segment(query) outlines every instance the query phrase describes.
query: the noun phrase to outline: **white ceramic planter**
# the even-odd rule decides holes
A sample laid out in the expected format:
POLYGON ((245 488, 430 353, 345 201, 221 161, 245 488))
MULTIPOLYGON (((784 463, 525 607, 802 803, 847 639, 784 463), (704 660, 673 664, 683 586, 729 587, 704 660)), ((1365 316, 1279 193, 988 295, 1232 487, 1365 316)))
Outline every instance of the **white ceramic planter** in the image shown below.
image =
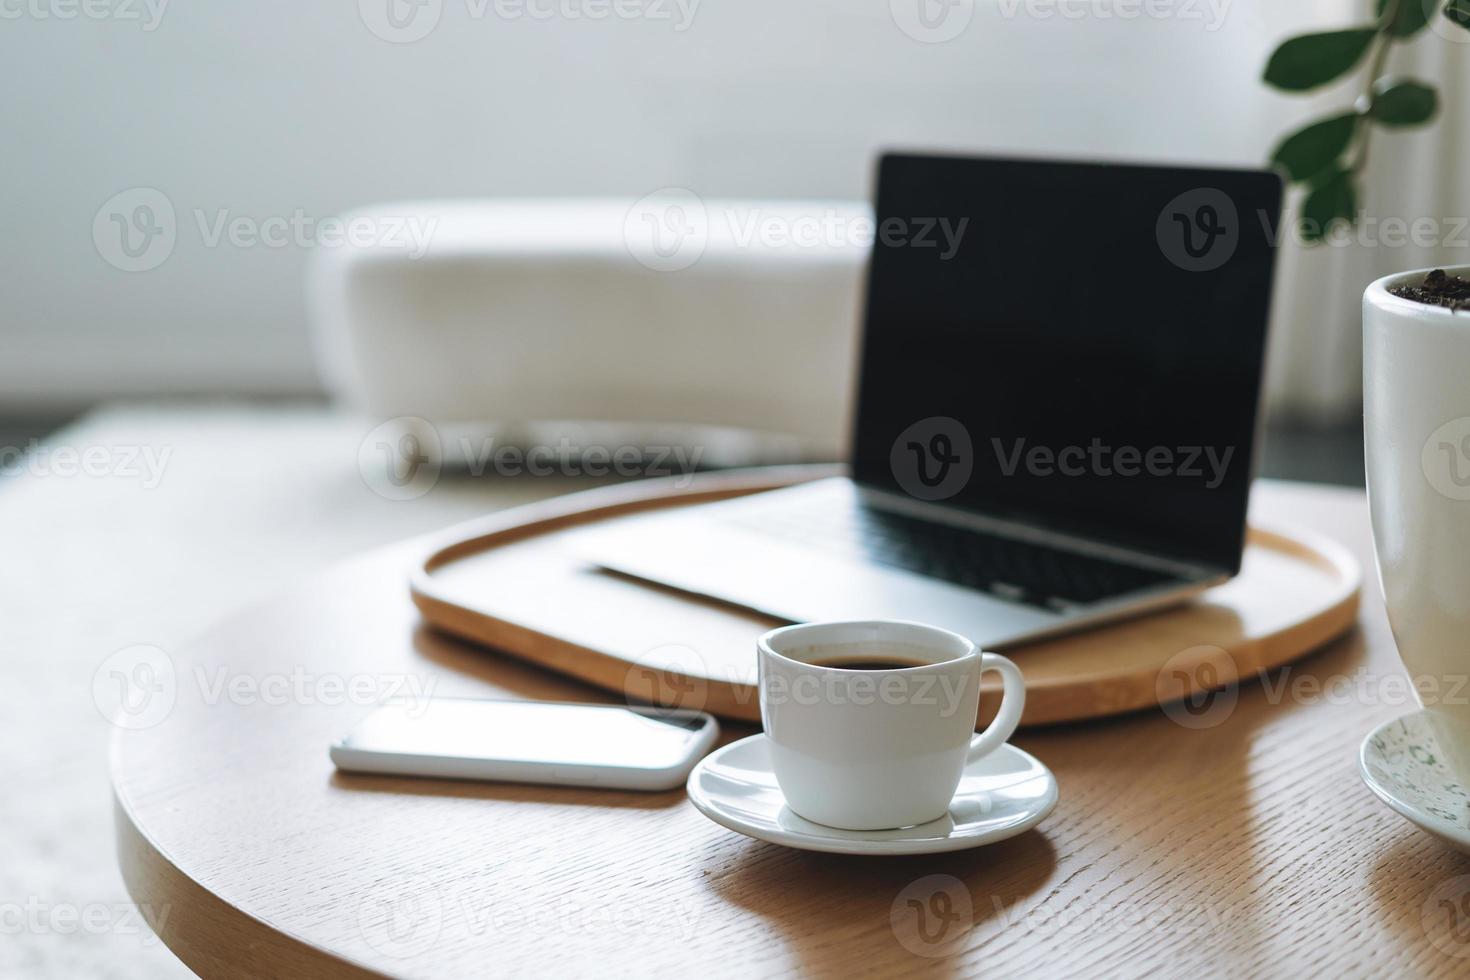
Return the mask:
MULTIPOLYGON (((1364 392, 1366 467, 1372 526, 1380 579, 1397 648, 1432 722, 1441 748, 1461 780, 1470 780, 1470 312, 1456 312, 1395 297, 1387 289, 1395 284, 1422 281, 1425 270, 1386 277, 1371 284, 1363 296, 1364 392)), ((1452 274, 1470 277, 1470 267, 1446 269, 1452 274)))

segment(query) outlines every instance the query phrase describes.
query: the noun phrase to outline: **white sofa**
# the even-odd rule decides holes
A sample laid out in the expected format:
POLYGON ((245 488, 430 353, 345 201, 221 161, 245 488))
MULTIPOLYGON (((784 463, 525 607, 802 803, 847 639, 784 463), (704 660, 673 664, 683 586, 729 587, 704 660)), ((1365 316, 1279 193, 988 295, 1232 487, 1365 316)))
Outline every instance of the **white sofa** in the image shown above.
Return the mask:
POLYGON ((615 424, 630 438, 689 425, 724 429, 679 436, 704 445, 708 462, 838 457, 845 453, 863 271, 871 240, 871 209, 858 202, 705 201, 675 188, 639 200, 514 200, 383 205, 348 216, 358 242, 318 251, 311 275, 313 321, 322 372, 331 390, 349 405, 379 419, 412 415, 429 420, 442 431, 512 428, 559 419, 615 424))

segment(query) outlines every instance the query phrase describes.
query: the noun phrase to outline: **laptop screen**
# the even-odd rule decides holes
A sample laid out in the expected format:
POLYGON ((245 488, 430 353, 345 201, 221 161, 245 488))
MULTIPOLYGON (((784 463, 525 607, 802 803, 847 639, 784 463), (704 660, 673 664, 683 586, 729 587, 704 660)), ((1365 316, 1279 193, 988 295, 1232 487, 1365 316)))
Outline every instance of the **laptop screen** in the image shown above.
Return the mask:
POLYGON ((1227 570, 1239 571, 1281 195, 1281 179, 1267 172, 888 155, 880 163, 856 424, 854 475, 863 485, 1227 570))

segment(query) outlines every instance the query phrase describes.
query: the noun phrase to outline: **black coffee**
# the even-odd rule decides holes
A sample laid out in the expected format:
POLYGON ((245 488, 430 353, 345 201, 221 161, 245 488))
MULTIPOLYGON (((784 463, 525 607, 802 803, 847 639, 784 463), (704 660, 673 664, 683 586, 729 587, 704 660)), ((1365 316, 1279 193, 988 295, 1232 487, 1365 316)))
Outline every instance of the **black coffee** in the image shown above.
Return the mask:
POLYGON ((838 657, 829 659, 815 659, 808 662, 816 666, 848 670, 890 670, 909 669, 928 665, 925 661, 874 657, 838 657))

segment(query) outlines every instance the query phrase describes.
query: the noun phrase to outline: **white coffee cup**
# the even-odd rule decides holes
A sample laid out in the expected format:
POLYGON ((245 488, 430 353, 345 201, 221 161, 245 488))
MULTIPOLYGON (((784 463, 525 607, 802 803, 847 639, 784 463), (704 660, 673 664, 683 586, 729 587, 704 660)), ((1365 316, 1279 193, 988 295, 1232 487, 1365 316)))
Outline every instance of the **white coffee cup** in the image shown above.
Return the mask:
POLYGON ((967 763, 983 758, 1007 741, 1020 721, 1025 699, 1023 675, 1012 661, 993 653, 981 653, 969 639, 936 627, 901 621, 806 623, 772 630, 758 639, 760 707, 775 775, 790 810, 805 819, 841 829, 872 830, 912 826, 938 819, 947 812, 967 763), (995 669, 1004 679, 1000 711, 985 732, 975 735, 981 673, 995 669), (919 665, 886 670, 834 668, 822 664, 860 660, 912 662, 919 665))

